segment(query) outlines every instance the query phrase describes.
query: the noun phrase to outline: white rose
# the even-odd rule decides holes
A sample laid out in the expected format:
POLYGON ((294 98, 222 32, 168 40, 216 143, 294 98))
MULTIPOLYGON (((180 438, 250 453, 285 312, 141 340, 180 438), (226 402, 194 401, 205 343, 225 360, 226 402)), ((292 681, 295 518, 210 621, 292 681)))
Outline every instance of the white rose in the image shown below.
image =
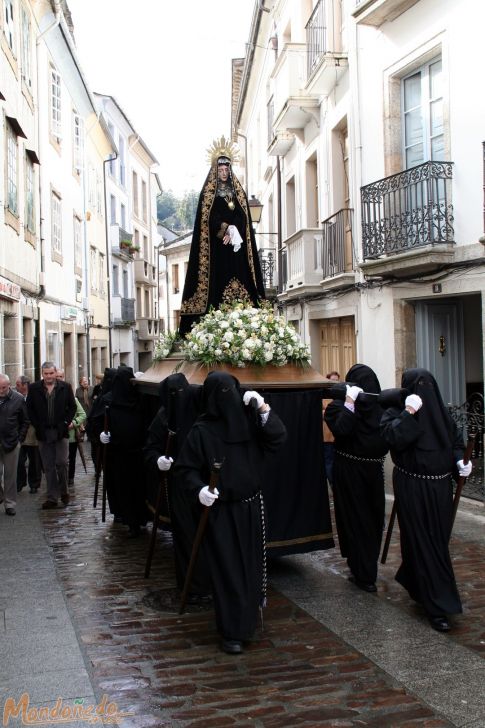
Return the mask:
POLYGON ((218 324, 221 329, 227 329, 229 326, 229 324, 227 320, 222 320, 224 321, 220 321, 218 324))
POLYGON ((223 340, 231 342, 234 338, 234 333, 229 330, 225 332, 223 336, 223 340))
POLYGON ((261 332, 260 330, 261 336, 265 337, 267 335, 268 331, 267 327, 263 324, 261 327, 261 332))
POLYGON ((264 353, 264 360, 268 362, 272 360, 273 356, 273 352, 270 350, 266 350, 264 353))
POLYGON ((218 357, 222 356, 223 351, 219 348, 218 348, 214 350, 214 355, 218 357))
POLYGON ((225 341, 223 343, 222 341, 222 346, 227 349, 231 348, 230 347, 230 346, 229 342, 225 341))
POLYGON ((251 351, 250 353, 249 349, 242 349, 241 355, 244 360, 249 360, 251 357, 251 351))

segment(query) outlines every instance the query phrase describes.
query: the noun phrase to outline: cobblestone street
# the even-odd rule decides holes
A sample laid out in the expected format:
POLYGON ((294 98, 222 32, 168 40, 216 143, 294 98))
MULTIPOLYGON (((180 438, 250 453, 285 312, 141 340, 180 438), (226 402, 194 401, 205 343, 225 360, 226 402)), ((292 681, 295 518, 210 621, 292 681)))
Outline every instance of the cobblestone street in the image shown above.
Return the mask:
POLYGON ((0 605, 4 615, 0 646, 4 667, 9 659, 13 669, 3 673, 0 685, 3 700, 29 692, 31 704, 44 705, 61 696, 65 702, 81 699, 90 704, 105 695, 123 711, 133 713, 119 724, 125 726, 175 726, 208 727, 250 725, 261 727, 324 726, 485 726, 485 599, 483 507, 471 505, 459 517, 451 550, 465 612, 457 618, 451 635, 436 634, 393 578, 398 561, 398 537, 395 533, 387 565, 380 569, 377 597, 359 591, 346 580, 347 570, 337 550, 283 558, 270 565, 270 590, 264 628, 241 657, 227 656, 220 651, 211 609, 177 615, 170 537, 160 533, 150 580, 143 579, 149 529, 137 540, 127 539, 125 527, 101 520, 101 511, 92 508, 93 472, 84 475, 78 466, 75 496, 68 507, 45 513, 39 510, 43 495, 19 494, 16 519, 4 519, 0 537, 5 552, 7 541, 13 551, 1 564, 4 587, 0 605))

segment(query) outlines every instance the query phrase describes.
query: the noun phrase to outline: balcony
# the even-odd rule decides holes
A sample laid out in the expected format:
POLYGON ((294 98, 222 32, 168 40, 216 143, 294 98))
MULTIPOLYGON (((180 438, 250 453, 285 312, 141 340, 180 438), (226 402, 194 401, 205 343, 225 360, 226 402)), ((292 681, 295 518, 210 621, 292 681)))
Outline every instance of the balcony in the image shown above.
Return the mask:
POLYGON ((321 253, 319 261, 319 252, 322 248, 322 230, 315 228, 299 230, 285 241, 282 255, 283 263, 282 277, 283 289, 281 297, 288 298, 305 293, 321 292, 322 269, 321 264, 321 253))
POLYGON ((272 73, 273 101, 273 107, 272 112, 274 116, 273 129, 273 134, 293 129, 303 129, 313 117, 319 122, 319 109, 320 103, 318 98, 309 96, 305 91, 306 77, 306 66, 307 50, 305 44, 287 43, 284 47, 277 59, 272 73))
POLYGON ((134 265, 135 279, 136 283, 140 283, 151 286, 157 286, 156 273, 156 267, 148 262, 142 259, 137 259, 134 261, 134 265))
POLYGON ((311 94, 323 94, 328 95, 339 82, 342 75, 346 72, 348 64, 347 53, 342 51, 341 47, 342 43, 339 18, 335 15, 336 2, 330 6, 332 11, 327 15, 327 1, 319 0, 306 26, 307 68, 307 78, 306 89, 311 94))
POLYGON ((276 263, 277 254, 276 250, 262 248, 258 250, 265 294, 267 298, 273 298, 277 295, 278 284, 277 261, 276 263))
POLYGON ((321 246, 317 246, 317 254, 316 267, 322 269, 322 276, 325 289, 341 286, 355 281, 353 246, 353 209, 343 209, 322 222, 322 239, 321 246))
POLYGON ((379 27, 385 22, 391 22, 407 10, 418 2, 418 0, 357 0, 355 9, 353 10, 352 15, 358 23, 379 27))
POLYGON ((132 260, 135 252, 133 245, 133 235, 122 228, 116 223, 110 225, 110 241, 113 254, 118 256, 126 260, 132 260))
POLYGON ((138 339, 141 340, 149 340, 158 339, 159 333, 159 323, 158 319, 144 318, 137 319, 138 339))
POLYGON ((116 326, 128 326, 135 323, 135 299, 125 298, 117 296, 113 296, 112 303, 112 314, 113 324, 116 326))
POLYGON ((365 262, 361 266, 364 272, 373 274, 392 273, 396 275, 428 270, 454 259, 453 207, 451 201, 452 162, 438 162, 430 161, 361 188, 363 257, 365 262))

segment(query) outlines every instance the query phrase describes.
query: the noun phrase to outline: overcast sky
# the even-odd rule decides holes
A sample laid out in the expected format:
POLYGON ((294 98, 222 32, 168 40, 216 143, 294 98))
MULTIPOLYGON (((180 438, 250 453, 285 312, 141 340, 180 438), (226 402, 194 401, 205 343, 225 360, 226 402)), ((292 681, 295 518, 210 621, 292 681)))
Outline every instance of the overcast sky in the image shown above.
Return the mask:
POLYGON ((173 189, 177 195, 188 189, 200 190, 208 170, 206 150, 214 138, 230 132, 231 58, 244 57, 255 0, 135 0, 67 0, 73 19, 76 44, 81 65, 92 91, 114 96, 136 129, 160 163, 160 176, 164 189, 173 189))

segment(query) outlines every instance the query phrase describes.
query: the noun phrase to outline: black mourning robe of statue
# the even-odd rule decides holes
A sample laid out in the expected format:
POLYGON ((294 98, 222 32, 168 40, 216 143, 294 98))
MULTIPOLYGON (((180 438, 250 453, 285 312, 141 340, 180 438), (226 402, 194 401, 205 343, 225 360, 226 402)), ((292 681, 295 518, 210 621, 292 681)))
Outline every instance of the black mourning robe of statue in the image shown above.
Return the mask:
MULTIPOLYGON (((149 427, 144 450, 144 456, 147 475, 148 499, 149 503, 156 503, 160 486, 166 488, 162 502, 161 521, 171 527, 173 542, 176 578, 179 589, 183 589, 194 537, 197 529, 200 510, 187 495, 183 489, 174 486, 173 467, 166 473, 160 471, 157 465, 158 458, 162 455, 171 456, 176 464, 178 455, 189 431, 200 413, 200 397, 202 386, 189 384, 184 374, 178 373, 169 376, 160 383, 160 398, 161 406, 149 427), (169 430, 173 433, 167 450, 168 434, 169 430)), ((204 595, 210 592, 210 581, 205 563, 201 555, 194 571, 190 592, 195 595, 204 595)))
POLYGON ((201 546, 205 552, 211 576, 217 627, 224 639, 246 640, 251 638, 256 628, 258 611, 264 595, 263 570, 264 558, 263 509, 261 493, 264 453, 277 450, 286 440, 286 430, 278 416, 271 410, 265 425, 251 406, 243 405, 237 379, 225 373, 211 372, 203 385, 203 414, 194 424, 179 454, 174 472, 177 487, 184 488, 198 504, 199 489, 209 484, 212 464, 223 461, 218 484, 219 498, 210 508, 206 533, 201 546))
MULTIPOLYGON (((346 559, 354 578, 366 584, 373 584, 377 577, 377 567, 382 538, 385 512, 385 501, 383 461, 389 447, 381 435, 379 429, 382 412, 380 405, 374 399, 357 397, 354 413, 340 401, 334 400, 327 406, 324 418, 335 438, 334 485, 333 491, 336 523, 341 553, 346 559)), ((350 369, 345 380, 360 387, 366 392, 379 393, 380 387, 377 377, 368 366, 357 364, 350 369)))
POLYGON ((449 553, 449 541, 452 522, 453 497, 452 478, 456 462, 463 458, 464 443, 442 400, 437 383, 432 375, 425 369, 411 369, 404 372, 401 386, 422 398, 423 406, 413 415, 399 408, 389 408, 384 413, 381 426, 382 435, 389 444, 394 466, 393 483, 400 534, 402 562, 395 579, 406 588, 412 599, 422 604, 429 618, 461 613, 462 609, 449 553))
POLYGON ((145 502, 145 483, 143 475, 143 457, 142 450, 146 432, 144 416, 139 393, 132 383, 134 376, 132 368, 120 365, 116 371, 108 401, 109 406, 108 415, 109 431, 111 436, 110 443, 106 446, 106 468, 105 473, 109 510, 134 532, 147 522, 147 512, 145 502))
POLYGON ((200 194, 193 233, 188 266, 182 298, 180 332, 182 336, 189 332, 193 323, 208 312, 210 305, 217 309, 223 303, 230 303, 236 300, 243 300, 257 305, 265 296, 260 264, 251 221, 248 202, 245 192, 237 178, 231 174, 234 210, 230 209, 225 198, 217 194, 218 177, 217 164, 213 164, 200 194), (227 225, 235 225, 243 241, 240 249, 236 252, 231 244, 223 245, 221 232, 223 223, 227 225))
POLYGON ((97 395, 93 399, 93 403, 87 417, 85 426, 86 434, 91 443, 91 456, 97 472, 102 468, 102 446, 99 440, 99 436, 104 429, 105 409, 111 403, 111 394, 112 384, 117 370, 114 368, 105 368, 102 383, 98 386, 97 395))

